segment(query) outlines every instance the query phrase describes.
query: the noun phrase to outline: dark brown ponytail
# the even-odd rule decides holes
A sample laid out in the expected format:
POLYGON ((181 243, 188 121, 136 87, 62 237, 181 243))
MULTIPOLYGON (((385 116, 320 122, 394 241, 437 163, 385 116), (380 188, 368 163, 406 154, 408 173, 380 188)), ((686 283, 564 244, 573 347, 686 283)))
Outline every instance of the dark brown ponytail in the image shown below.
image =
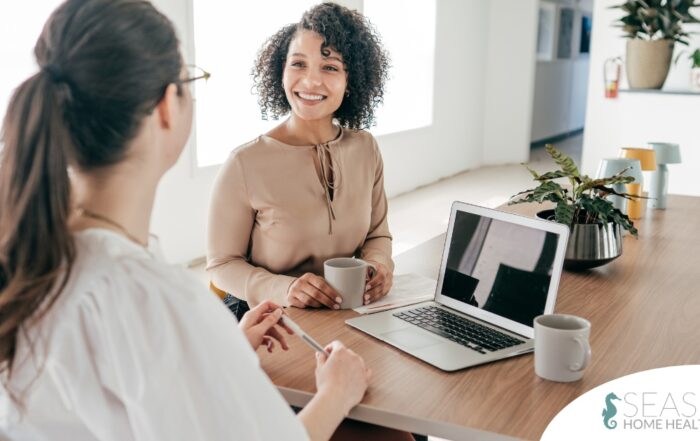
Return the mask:
POLYGON ((17 338, 23 327, 46 312, 60 294, 68 280, 76 255, 75 245, 67 224, 71 209, 69 166, 85 172, 119 163, 128 153, 128 144, 136 135, 145 116, 152 112, 169 84, 178 83, 182 64, 177 40, 171 23, 148 2, 140 0, 67 0, 50 16, 35 47, 35 56, 41 69, 17 88, 8 106, 0 136, 0 304, 0 373, 5 383, 9 380, 15 355, 17 338))
POLYGON ((0 298, 0 360, 11 361, 15 351, 14 338, 21 323, 39 309, 42 302, 58 280, 62 263, 70 268, 74 255, 73 243, 67 227, 67 220, 70 208, 66 154, 62 151, 70 141, 62 120, 59 104, 60 91, 45 74, 39 73, 22 84, 14 94, 5 117, 3 137, 5 143, 0 168, 0 284, 2 291, 0 298))

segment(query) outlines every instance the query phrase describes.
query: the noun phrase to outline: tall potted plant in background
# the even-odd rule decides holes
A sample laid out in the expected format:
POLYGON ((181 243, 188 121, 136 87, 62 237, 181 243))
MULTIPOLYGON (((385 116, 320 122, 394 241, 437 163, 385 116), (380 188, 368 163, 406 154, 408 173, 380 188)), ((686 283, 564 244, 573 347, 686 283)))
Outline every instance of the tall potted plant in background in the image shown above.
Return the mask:
POLYGON ((660 89, 664 83, 670 67, 675 42, 688 46, 687 38, 688 34, 683 30, 682 23, 700 23, 690 12, 691 8, 700 5, 693 0, 629 0, 624 3, 613 7, 621 9, 626 13, 619 20, 619 25, 628 39, 626 47, 626 68, 628 81, 630 88, 660 89))
POLYGON ((556 204, 554 209, 541 211, 537 215, 542 218, 555 221, 569 226, 571 232, 565 256, 564 268, 576 270, 591 268, 603 265, 620 256, 622 252, 622 228, 637 237, 637 230, 629 218, 605 198, 609 195, 617 195, 631 200, 635 197, 626 193, 618 193, 611 186, 617 184, 628 184, 635 180, 632 176, 625 176, 626 170, 607 178, 593 179, 580 173, 572 159, 558 151, 552 145, 547 145, 546 150, 561 169, 541 174, 527 167, 534 179, 540 183, 538 187, 518 193, 511 198, 509 205, 523 203, 541 203, 547 201, 556 204), (569 186, 565 187, 554 181, 561 178, 568 178, 569 186))

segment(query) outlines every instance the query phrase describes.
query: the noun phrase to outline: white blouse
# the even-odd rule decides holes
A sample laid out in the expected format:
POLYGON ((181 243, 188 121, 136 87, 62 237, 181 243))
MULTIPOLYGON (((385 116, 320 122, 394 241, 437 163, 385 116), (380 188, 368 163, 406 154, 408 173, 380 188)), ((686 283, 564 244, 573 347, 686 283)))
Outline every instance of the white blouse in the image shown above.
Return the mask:
POLYGON ((20 333, 10 388, 25 406, 24 412, 15 406, 4 389, 0 394, 0 439, 27 440, 115 441, 136 440, 296 440, 309 439, 305 429, 260 367, 257 356, 221 301, 182 270, 168 265, 148 251, 109 230, 91 229, 76 234, 77 258, 68 284, 46 316, 33 326, 20 333), (34 343, 32 355, 27 338, 34 343))

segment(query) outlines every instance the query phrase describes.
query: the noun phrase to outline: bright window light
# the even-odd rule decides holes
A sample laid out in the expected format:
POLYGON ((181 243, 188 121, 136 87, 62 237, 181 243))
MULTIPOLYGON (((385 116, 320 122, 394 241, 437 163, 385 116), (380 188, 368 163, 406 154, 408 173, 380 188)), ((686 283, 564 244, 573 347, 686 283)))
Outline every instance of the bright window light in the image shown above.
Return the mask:
MULTIPOLYGON (((194 43, 196 64, 213 74, 207 84, 198 83, 196 93, 197 108, 195 129, 197 158, 197 166, 204 167, 222 163, 234 148, 269 130, 280 122, 262 120, 256 96, 253 92, 251 72, 257 52, 268 37, 286 24, 297 22, 305 11, 318 2, 311 0, 269 0, 228 4, 212 0, 193 0, 194 43)), ((377 125, 371 131, 376 135, 415 129, 432 124, 436 1, 432 0, 364 0, 364 12, 377 29, 393 62, 384 102, 377 113, 377 125), (395 13, 398 7, 401 11, 401 20, 396 20, 395 13)))
POLYGON ((0 27, 0 86, 0 116, 3 120, 10 99, 16 87, 31 75, 37 71, 33 50, 44 24, 51 13, 63 1, 59 0, 34 0, 30 2, 3 2, 0 6, 0 17, 4 18, 0 27))
POLYGON ((383 105, 377 110, 377 125, 371 130, 374 135, 379 135, 415 129, 431 125, 433 118, 433 107, 436 6, 435 0, 364 0, 364 13, 375 26, 382 38, 383 44, 390 54, 392 66, 383 105))
POLYGON ((198 167, 203 167, 222 163, 233 149, 267 131, 280 122, 272 120, 266 121, 262 120, 257 98, 252 89, 253 84, 251 72, 258 51, 269 37, 285 25, 298 22, 304 12, 317 2, 310 0, 258 0, 254 2, 223 2, 216 0, 193 0, 194 49, 197 65, 213 74, 206 84, 199 82, 196 86, 196 117, 195 132, 198 167))

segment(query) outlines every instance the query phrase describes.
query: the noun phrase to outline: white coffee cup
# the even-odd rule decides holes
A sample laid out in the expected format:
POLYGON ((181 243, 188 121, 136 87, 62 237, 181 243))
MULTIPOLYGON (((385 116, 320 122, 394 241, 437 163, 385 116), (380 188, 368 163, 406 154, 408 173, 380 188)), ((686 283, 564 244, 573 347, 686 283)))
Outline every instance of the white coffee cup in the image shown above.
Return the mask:
POLYGON ((562 382, 576 381, 582 378, 584 370, 590 362, 591 354, 589 339, 591 325, 589 321, 573 315, 557 314, 538 315, 534 320, 535 348, 535 372, 538 376, 547 380, 562 382))
POLYGON ((334 258, 324 261, 324 276, 327 282, 341 295, 343 300, 340 305, 340 309, 352 309, 363 305, 363 299, 369 270, 370 272, 370 277, 377 271, 375 266, 363 260, 354 258, 334 258))

